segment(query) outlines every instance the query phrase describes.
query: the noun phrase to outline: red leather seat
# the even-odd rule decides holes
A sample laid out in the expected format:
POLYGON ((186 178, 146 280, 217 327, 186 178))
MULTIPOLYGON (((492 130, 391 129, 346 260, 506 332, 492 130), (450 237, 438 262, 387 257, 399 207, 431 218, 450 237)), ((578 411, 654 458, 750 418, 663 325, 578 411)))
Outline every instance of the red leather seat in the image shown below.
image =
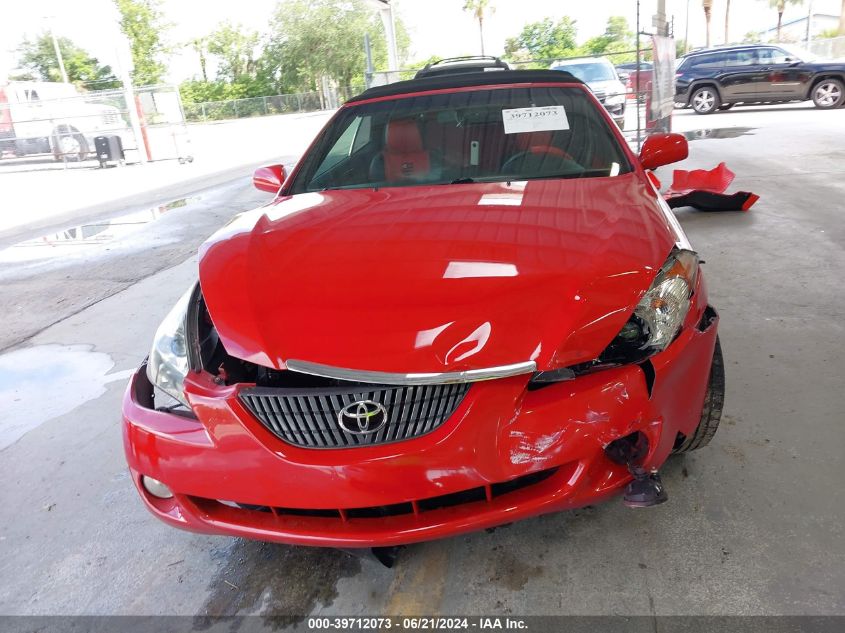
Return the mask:
POLYGON ((391 182, 422 179, 429 174, 431 166, 431 160, 429 152, 425 150, 417 123, 412 119, 397 119, 389 122, 387 126, 385 148, 383 152, 384 176, 386 181, 391 182))
POLYGON ((553 131, 541 131, 536 132, 516 134, 516 148, 521 151, 527 151, 533 154, 549 154, 569 158, 568 154, 560 148, 553 145, 553 131))

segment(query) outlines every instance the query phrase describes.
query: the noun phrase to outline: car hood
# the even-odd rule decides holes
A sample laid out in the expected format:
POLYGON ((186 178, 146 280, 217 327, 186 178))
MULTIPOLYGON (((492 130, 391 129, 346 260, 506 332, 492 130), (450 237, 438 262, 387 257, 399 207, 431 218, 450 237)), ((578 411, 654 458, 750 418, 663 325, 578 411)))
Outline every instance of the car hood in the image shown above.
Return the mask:
POLYGON ((635 172, 618 177, 325 191, 291 196, 237 217, 201 247, 200 282, 209 312, 229 355, 281 370, 292 359, 351 369, 406 373, 472 370, 535 360, 539 368, 559 367, 595 358, 618 332, 678 239, 651 187, 635 172))

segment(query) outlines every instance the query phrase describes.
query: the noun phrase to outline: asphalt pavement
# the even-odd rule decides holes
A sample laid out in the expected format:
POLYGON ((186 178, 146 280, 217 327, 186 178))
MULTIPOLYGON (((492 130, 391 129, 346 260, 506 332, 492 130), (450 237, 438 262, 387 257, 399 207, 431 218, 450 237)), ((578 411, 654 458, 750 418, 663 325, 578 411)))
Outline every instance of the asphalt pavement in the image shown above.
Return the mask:
MULTIPOLYGON (((128 373, 144 358, 159 321, 196 275, 196 245, 234 214, 269 199, 250 187, 248 172, 205 191, 186 191, 169 201, 117 209, 86 233, 84 221, 60 228, 73 244, 37 245, 43 235, 23 236, 36 244, 0 249, 0 406, 0 614, 179 614, 183 615, 428 614, 558 614, 603 615, 742 614, 845 614, 845 470, 843 424, 845 371, 842 272, 845 268, 845 110, 822 112, 805 105, 743 108, 708 116, 677 112, 675 128, 689 134, 691 157, 680 168, 709 168, 724 160, 737 175, 732 189, 756 192, 761 200, 747 213, 678 212, 679 219, 703 259, 711 300, 721 314, 720 330, 727 371, 727 393, 722 427, 709 447, 668 463, 663 471, 670 502, 648 510, 628 510, 618 500, 572 512, 544 516, 499 529, 407 547, 392 570, 338 551, 284 546, 180 532, 157 522, 143 507, 127 475, 121 446, 120 403, 128 373)), ((658 173, 668 185, 671 167, 658 173)))

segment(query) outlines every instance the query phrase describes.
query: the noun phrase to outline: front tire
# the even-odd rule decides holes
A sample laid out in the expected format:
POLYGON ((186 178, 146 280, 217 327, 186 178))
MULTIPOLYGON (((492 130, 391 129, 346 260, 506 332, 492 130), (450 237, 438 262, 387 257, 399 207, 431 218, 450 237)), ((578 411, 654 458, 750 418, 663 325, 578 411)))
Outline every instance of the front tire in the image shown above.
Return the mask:
POLYGON ((706 394, 699 424, 691 435, 684 437, 679 435, 679 439, 676 443, 673 453, 685 453, 704 447, 711 441, 719 426, 724 402, 725 380, 724 364, 720 341, 717 335, 706 394))
POLYGON ((694 91, 690 100, 690 105, 696 113, 704 115, 711 114, 717 110, 721 104, 720 98, 717 90, 711 86, 703 86, 694 91))
POLYGON ((815 107, 822 109, 832 109, 840 107, 845 103, 845 84, 837 79, 829 78, 822 80, 815 85, 812 90, 812 99, 815 107))
POLYGON ((721 111, 725 111, 729 110, 734 107, 735 103, 729 103, 727 104, 723 104, 719 106, 718 110, 721 111))
POLYGON ((55 160, 60 161, 66 156, 68 160, 77 161, 83 161, 88 156, 89 151, 87 142, 82 134, 73 127, 64 125, 56 128, 51 136, 51 143, 53 155, 55 160))

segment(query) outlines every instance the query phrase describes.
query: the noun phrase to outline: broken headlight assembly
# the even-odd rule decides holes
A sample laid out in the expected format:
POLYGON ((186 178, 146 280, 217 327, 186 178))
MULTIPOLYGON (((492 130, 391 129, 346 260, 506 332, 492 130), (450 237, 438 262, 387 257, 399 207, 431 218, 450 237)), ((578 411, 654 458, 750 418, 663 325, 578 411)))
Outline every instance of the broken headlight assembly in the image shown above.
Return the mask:
POLYGON ((642 362, 651 356, 664 350, 673 342, 679 333, 688 313, 698 274, 699 258, 695 252, 684 249, 675 249, 658 272, 649 288, 638 303, 630 317, 616 336, 598 358, 592 361, 565 368, 536 373, 531 382, 536 386, 573 378, 579 375, 609 367, 642 362))
POLYGON ((184 391, 184 381, 191 365, 192 343, 188 325, 190 312, 199 294, 199 284, 194 284, 179 299, 157 329, 147 363, 147 376, 154 386, 183 405, 189 407, 184 391))
POLYGON ((666 349, 679 333, 688 313, 697 278, 699 262, 697 254, 689 250, 674 250, 656 276, 649 289, 638 303, 632 315, 597 361, 601 364, 619 364, 637 362, 666 349))

